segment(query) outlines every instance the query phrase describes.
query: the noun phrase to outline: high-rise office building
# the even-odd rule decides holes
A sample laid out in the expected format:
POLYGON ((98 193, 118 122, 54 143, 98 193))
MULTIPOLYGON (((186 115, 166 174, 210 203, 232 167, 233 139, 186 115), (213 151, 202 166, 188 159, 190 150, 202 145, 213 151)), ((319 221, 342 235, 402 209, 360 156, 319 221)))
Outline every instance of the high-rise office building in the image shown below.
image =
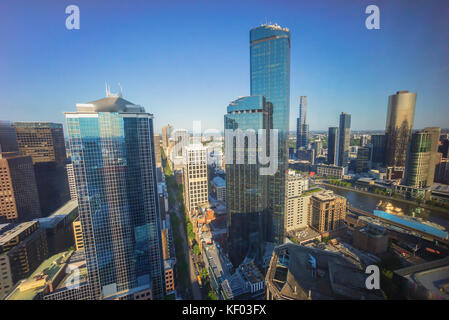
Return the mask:
POLYGON ((13 152, 18 151, 18 146, 16 133, 15 129, 13 125, 10 121, 4 121, 0 120, 0 152, 13 152))
POLYGON ((308 146, 308 141, 309 127, 307 123, 306 123, 307 101, 307 97, 305 96, 300 96, 299 107, 299 116, 297 120, 296 149, 303 148, 307 148, 308 146))
POLYGON ((70 193, 70 198, 73 200, 77 200, 77 195, 75 177, 73 168, 73 164, 71 163, 66 165, 66 168, 68 180, 70 193))
POLYGON ((31 157, 27 156, 21 156, 14 152, 4 153, 0 153, 0 223, 5 222, 23 222, 32 220, 41 217, 41 212, 35 176, 31 157))
POLYGON ((162 146, 167 157, 168 157, 167 151, 169 146, 169 140, 171 136, 173 128, 174 127, 169 124, 166 126, 162 127, 162 137, 161 135, 162 142, 162 146))
POLYGON ((312 144, 312 148, 314 151, 314 155, 315 159, 314 160, 320 156, 321 156, 322 145, 322 141, 320 140, 316 141, 315 140, 312 144))
POLYGON ((313 194, 310 200, 311 206, 311 211, 309 221, 309 225, 311 226, 320 232, 325 232, 337 230, 345 226, 344 222, 346 215, 346 198, 335 194, 329 190, 325 190, 313 194))
POLYGON ((66 158, 66 151, 62 124, 43 122, 16 122, 14 124, 16 131, 20 155, 30 156, 33 162, 42 215, 47 216, 65 204, 70 198, 70 194, 67 175, 65 166, 66 158))
POLYGON ((267 237, 267 226, 268 175, 260 175, 261 166, 257 159, 253 164, 248 162, 249 154, 256 152, 258 145, 258 135, 260 129, 265 129, 267 133, 272 128, 272 105, 262 96, 250 96, 240 98, 230 103, 227 109, 227 113, 224 118, 224 124, 225 130, 254 130, 254 139, 257 147, 245 145, 243 150, 237 150, 237 145, 225 145, 227 157, 232 153, 232 163, 226 162, 226 189, 228 252, 231 262, 236 266, 240 264, 247 254, 250 247, 259 248, 267 237), (237 164, 237 151, 244 152, 244 164, 237 164))
POLYGON ((372 155, 371 160, 373 164, 380 165, 384 165, 385 161, 385 152, 386 142, 385 135, 383 134, 380 134, 376 135, 372 135, 371 137, 372 149, 372 155))
POLYGON ((407 149, 409 144, 413 126, 416 100, 416 93, 411 93, 407 91, 398 91, 396 94, 389 96, 385 135, 386 139, 385 162, 387 167, 404 167, 406 162, 407 149))
POLYGON ((178 157, 183 156, 183 152, 184 148, 190 144, 190 134, 187 130, 183 129, 177 129, 173 131, 172 136, 174 140, 173 157, 178 157))
MULTIPOLYGON (((162 252, 161 247, 159 209, 157 189, 153 132, 153 115, 145 112, 144 108, 125 100, 121 96, 108 93, 105 98, 84 104, 77 104, 77 112, 65 112, 71 148, 73 166, 77 184, 77 193, 88 277, 88 287, 83 297, 87 299, 131 299, 145 295, 162 298, 164 294, 162 252)), ((64 295, 60 294, 58 298, 70 299, 70 289, 64 295)), ((73 295, 80 296, 79 292, 73 291, 73 295)))
POLYGON ((62 124, 57 123, 39 122, 15 122, 14 125, 16 131, 20 154, 24 155, 31 156, 34 163, 53 162, 64 165, 66 160, 66 151, 62 124))
POLYGON ((187 212, 191 215, 193 210, 196 210, 199 206, 208 203, 208 183, 207 160, 207 148, 206 148, 200 144, 192 144, 184 148, 184 155, 185 163, 183 171, 184 173, 184 199, 187 212))
POLYGON ((344 167, 348 165, 349 159, 350 134, 351 120, 351 115, 346 113, 342 112, 340 116, 339 131, 338 154, 338 165, 344 167))
POLYGON ((310 209, 310 199, 311 195, 302 194, 309 189, 309 180, 294 171, 289 171, 287 178, 286 201, 286 210, 284 226, 285 226, 285 231, 287 232, 308 226, 310 209))
POLYGON ((329 127, 328 132, 328 148, 327 159, 327 163, 331 165, 336 165, 337 163, 337 159, 338 139, 338 127, 329 127))
POLYGON ((154 136, 154 140, 155 158, 155 163, 156 167, 162 167, 161 150, 160 151, 161 145, 161 137, 159 134, 155 134, 154 136))
POLYGON ((449 159, 443 158, 442 158, 440 162, 436 165, 434 179, 435 183, 436 182, 447 184, 449 184, 449 159))
MULTIPOLYGON (((405 184, 409 186, 420 188, 431 186, 430 180, 433 182, 434 175, 430 176, 431 156, 431 134, 423 130, 412 134, 410 145, 407 154, 407 158, 405 170, 405 184)), ((434 174, 434 169, 432 173, 434 174)))
POLYGON ((356 173, 360 173, 367 172, 369 169, 369 164, 371 156, 370 154, 372 150, 368 147, 359 147, 357 151, 356 166, 356 170, 355 168, 356 173))
POLYGON ((438 152, 441 153, 443 158, 448 158, 449 150, 449 141, 447 137, 442 135, 440 137, 440 143, 441 143, 438 147, 438 152))
POLYGON ((422 130, 430 134, 430 157, 429 170, 427 182, 427 185, 430 186, 433 184, 434 180, 435 172, 437 164, 439 163, 441 158, 441 154, 438 151, 439 143, 439 139, 441 131, 441 127, 426 127, 422 130))
POLYGON ((265 97, 267 102, 273 103, 273 129, 278 130, 278 169, 276 173, 270 177, 269 188, 269 200, 268 204, 270 211, 270 220, 268 224, 270 226, 269 239, 276 243, 283 243, 284 234, 284 225, 286 172, 288 168, 288 158, 287 135, 289 128, 290 90, 290 31, 277 25, 263 25, 250 30, 250 80, 251 96, 256 95, 261 95, 265 97))

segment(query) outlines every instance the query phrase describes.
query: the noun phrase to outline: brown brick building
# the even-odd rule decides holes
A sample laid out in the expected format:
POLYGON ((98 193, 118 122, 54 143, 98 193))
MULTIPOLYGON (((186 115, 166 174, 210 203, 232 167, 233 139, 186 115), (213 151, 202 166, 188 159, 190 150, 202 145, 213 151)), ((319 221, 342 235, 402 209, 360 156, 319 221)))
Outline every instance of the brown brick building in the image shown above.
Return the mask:
POLYGON ((20 156, 14 152, 8 153, 0 153, 0 223, 5 222, 23 222, 32 220, 41 217, 41 211, 38 193, 33 166, 31 158, 27 156, 20 156))
POLYGON ((311 210, 309 224, 311 226, 320 232, 326 232, 340 229, 345 226, 344 222, 346 214, 346 208, 347 204, 345 198, 337 195, 328 189, 321 192, 313 194, 310 200, 311 210))

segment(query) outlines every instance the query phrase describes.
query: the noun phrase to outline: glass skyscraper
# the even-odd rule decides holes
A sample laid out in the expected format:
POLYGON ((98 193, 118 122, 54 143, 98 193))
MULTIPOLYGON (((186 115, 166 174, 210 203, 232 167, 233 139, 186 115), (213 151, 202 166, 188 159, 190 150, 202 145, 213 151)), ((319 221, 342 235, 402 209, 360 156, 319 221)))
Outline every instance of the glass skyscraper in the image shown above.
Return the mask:
POLYGON ((328 164, 332 165, 336 165, 337 156, 338 140, 338 127, 329 127, 328 130, 328 149, 327 160, 328 164))
POLYGON ((338 165, 344 167, 348 165, 349 159, 350 134, 351 120, 351 115, 343 112, 340 115, 339 132, 338 155, 338 165))
MULTIPOLYGON (((431 161, 431 151, 432 137, 430 132, 422 130, 412 134, 407 153, 407 158, 405 172, 405 184, 409 186, 420 188, 428 187, 428 181, 431 161)), ((433 182, 433 177, 431 181, 433 182)))
POLYGON ((164 291, 159 212, 157 193, 153 131, 153 116, 145 112, 144 108, 133 104, 117 96, 109 94, 106 98, 87 103, 77 105, 77 112, 67 112, 66 117, 78 198, 80 218, 83 232, 89 287, 86 299, 126 299, 150 291, 153 298, 162 298, 164 291))
POLYGON ((270 220, 268 224, 270 228, 268 237, 271 242, 283 243, 285 200, 285 190, 286 172, 288 168, 288 158, 287 135, 289 128, 290 90, 290 31, 277 25, 263 25, 250 30, 250 80, 251 96, 258 95, 264 96, 268 102, 272 103, 273 109, 273 128, 278 130, 279 143, 278 144, 278 169, 276 173, 269 178, 269 192, 268 207, 270 211, 270 220))
POLYGON ((414 120, 415 107, 417 94, 406 91, 399 91, 395 94, 389 96, 388 108, 385 133, 386 139, 385 161, 387 167, 404 167, 406 162, 407 149, 410 142, 414 120))
MULTIPOLYGON (((267 236, 267 200, 268 176, 259 174, 260 165, 258 161, 253 164, 249 164, 248 157, 251 152, 257 152, 258 145, 250 150, 246 140, 244 147, 244 164, 236 164, 236 147, 227 145, 226 150, 232 149, 232 164, 226 162, 226 202, 227 206, 228 246, 229 257, 234 266, 238 266, 247 255, 257 258, 258 253, 262 252, 260 247, 267 236)), ((263 96, 241 97, 229 104, 224 120, 224 127, 228 130, 235 130, 239 129, 245 132, 249 129, 254 130, 255 140, 257 144, 258 129, 270 129, 272 125, 272 104, 267 102, 263 96)))
POLYGON ((296 149, 302 148, 300 147, 307 148, 308 146, 308 139, 309 127, 307 123, 306 124, 307 102, 307 97, 305 96, 300 96, 299 109, 299 116, 297 119, 297 134, 296 149))

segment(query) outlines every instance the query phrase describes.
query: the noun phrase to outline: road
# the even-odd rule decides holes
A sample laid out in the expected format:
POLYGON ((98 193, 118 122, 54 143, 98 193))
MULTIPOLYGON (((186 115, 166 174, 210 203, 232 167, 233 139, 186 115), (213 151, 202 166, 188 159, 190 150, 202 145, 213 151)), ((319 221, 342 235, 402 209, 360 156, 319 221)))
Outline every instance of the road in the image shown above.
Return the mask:
POLYGON ((182 239, 184 239, 183 243, 184 253, 188 261, 187 262, 189 270, 190 283, 191 285, 194 300, 202 300, 201 291, 197 279, 194 263, 193 263, 191 250, 189 250, 188 239, 184 229, 185 223, 185 219, 184 215, 180 213, 178 203, 175 204, 174 209, 178 217, 181 222, 179 225, 179 229, 178 231, 181 235, 182 239))

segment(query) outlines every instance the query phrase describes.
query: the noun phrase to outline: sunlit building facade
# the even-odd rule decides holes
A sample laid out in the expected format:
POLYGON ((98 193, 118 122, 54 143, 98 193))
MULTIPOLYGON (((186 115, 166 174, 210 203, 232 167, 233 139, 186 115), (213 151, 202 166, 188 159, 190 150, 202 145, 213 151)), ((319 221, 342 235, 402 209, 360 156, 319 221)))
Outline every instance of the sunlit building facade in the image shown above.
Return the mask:
POLYGON ((389 96, 385 135, 386 142, 385 157, 385 162, 387 167, 405 167, 407 151, 411 136, 414 120, 415 107, 417 94, 406 91, 399 91, 395 94, 389 96))
POLYGON ((157 299, 163 297, 164 291, 162 253, 161 248, 159 210, 158 206, 153 131, 153 116, 145 111, 143 107, 135 105, 119 96, 110 94, 105 98, 88 103, 77 105, 77 112, 66 112, 67 127, 71 145, 72 159, 75 176, 83 241, 86 259, 89 286, 86 299, 125 299, 131 297, 141 296, 141 292, 152 292, 151 296, 157 299))
POLYGON ((265 97, 267 102, 272 103, 273 109, 273 129, 278 129, 278 169, 276 173, 269 178, 269 196, 268 205, 270 212, 270 220, 268 224, 270 226, 269 235, 270 240, 277 243, 282 243, 284 226, 286 173, 288 168, 288 156, 287 135, 289 128, 290 104, 290 31, 275 24, 276 25, 264 25, 251 29, 250 34, 250 96, 260 95, 265 97))

